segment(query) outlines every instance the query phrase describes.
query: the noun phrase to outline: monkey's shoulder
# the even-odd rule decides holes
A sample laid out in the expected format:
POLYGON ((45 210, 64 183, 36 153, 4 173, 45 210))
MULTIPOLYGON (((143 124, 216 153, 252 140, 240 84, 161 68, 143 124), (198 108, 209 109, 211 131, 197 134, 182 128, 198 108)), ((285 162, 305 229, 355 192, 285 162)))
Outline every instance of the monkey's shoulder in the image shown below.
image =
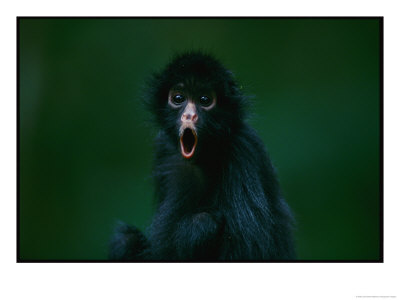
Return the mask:
POLYGON ((232 149, 235 156, 241 159, 247 158, 251 159, 255 159, 259 163, 264 160, 268 159, 269 161, 269 156, 266 148, 262 140, 256 131, 252 127, 248 125, 244 125, 243 127, 239 129, 233 142, 232 149))

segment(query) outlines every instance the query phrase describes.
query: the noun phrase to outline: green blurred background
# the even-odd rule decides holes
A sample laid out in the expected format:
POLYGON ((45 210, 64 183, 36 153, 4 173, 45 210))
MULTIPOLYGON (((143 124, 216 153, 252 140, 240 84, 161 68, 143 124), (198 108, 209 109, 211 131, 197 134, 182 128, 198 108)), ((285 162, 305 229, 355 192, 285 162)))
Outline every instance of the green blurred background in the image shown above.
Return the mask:
POLYGON ((116 221, 123 220, 144 229, 149 225, 154 209, 153 189, 151 175, 154 130, 142 105, 141 95, 146 78, 154 71, 161 69, 175 52, 191 49, 203 49, 215 54, 234 73, 246 92, 254 96, 251 122, 265 143, 278 170, 283 192, 297 219, 296 239, 299 260, 380 260, 380 19, 278 19, 67 19, 45 19, 23 18, 19 21, 19 163, 19 229, 20 260, 101 260, 107 258, 107 244, 116 221))

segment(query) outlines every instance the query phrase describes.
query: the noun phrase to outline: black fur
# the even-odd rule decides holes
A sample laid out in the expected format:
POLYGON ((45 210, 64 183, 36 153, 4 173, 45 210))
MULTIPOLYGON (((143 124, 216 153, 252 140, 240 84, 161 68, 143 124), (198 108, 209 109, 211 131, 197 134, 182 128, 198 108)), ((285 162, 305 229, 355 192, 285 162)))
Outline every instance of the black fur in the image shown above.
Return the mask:
POLYGON ((238 87, 231 73, 212 57, 203 53, 193 52, 177 56, 162 72, 155 75, 150 83, 147 104, 154 115, 159 131, 156 141, 156 152, 154 172, 158 208, 146 237, 136 229, 123 224, 117 231, 111 243, 110 258, 116 260, 160 260, 179 261, 183 260, 198 261, 235 260, 290 260, 295 258, 294 244, 292 238, 292 219, 289 207, 282 197, 274 169, 261 141, 255 132, 245 121, 247 100, 238 87), (180 152, 178 130, 181 110, 173 109, 167 104, 168 92, 172 86, 182 82, 194 92, 212 88, 217 94, 217 105, 209 111, 198 109, 198 144, 194 156, 189 160, 182 157, 180 152))

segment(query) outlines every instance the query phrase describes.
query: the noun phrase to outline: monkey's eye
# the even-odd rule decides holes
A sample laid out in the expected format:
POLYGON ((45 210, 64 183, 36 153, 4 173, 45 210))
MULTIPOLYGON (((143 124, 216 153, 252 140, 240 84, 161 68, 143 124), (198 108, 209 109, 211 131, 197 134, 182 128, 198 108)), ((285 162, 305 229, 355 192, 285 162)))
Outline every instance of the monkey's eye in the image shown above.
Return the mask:
POLYGON ((204 107, 208 107, 212 104, 212 100, 209 97, 205 96, 201 96, 200 99, 200 104, 204 107))
POLYGON ((179 94, 178 94, 174 96, 173 95, 172 102, 177 105, 178 105, 182 104, 185 100, 185 97, 183 95, 179 94))

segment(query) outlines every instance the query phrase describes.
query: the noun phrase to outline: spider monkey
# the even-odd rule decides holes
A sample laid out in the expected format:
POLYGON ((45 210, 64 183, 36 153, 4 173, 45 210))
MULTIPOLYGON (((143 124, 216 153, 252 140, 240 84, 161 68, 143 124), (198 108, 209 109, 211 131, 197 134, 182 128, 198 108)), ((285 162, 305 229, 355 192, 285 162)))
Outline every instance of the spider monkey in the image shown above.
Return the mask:
POLYGON ((261 140, 246 121, 246 111, 248 99, 242 92, 230 71, 211 55, 200 52, 189 52, 178 55, 160 72, 152 75, 145 98, 147 106, 154 116, 155 122, 159 130, 156 139, 156 148, 154 168, 155 191, 157 202, 157 210, 146 236, 133 226, 121 223, 115 232, 111 242, 109 258, 113 260, 138 261, 142 260, 171 261, 291 260, 295 258, 294 244, 292 234, 293 217, 287 204, 281 194, 275 170, 261 140))

